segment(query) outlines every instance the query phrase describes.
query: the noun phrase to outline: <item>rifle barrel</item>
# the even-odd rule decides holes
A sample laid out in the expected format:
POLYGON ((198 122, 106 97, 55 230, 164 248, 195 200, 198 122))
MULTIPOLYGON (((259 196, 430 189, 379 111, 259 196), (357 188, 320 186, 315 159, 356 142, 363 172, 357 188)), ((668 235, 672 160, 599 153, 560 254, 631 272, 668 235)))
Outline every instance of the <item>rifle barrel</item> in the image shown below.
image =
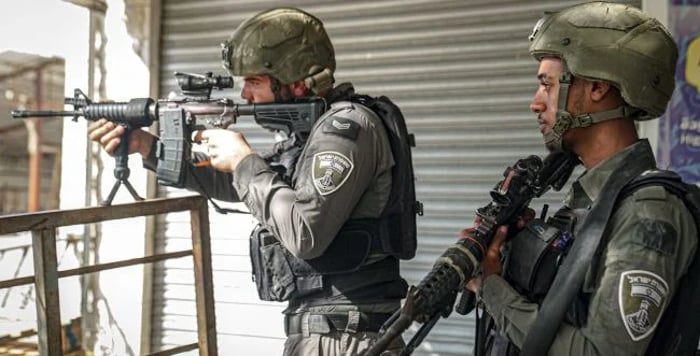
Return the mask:
POLYGON ((12 110, 10 115, 14 118, 20 118, 43 117, 66 117, 78 115, 81 115, 81 113, 74 111, 32 111, 16 110, 12 110))

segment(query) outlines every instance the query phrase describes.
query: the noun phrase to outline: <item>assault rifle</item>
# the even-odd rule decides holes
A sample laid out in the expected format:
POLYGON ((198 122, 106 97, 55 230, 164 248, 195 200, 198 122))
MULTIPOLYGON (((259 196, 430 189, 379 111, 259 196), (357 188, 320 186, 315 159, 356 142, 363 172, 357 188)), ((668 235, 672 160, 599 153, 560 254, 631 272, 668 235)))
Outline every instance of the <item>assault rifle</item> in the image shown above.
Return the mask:
POLYGON ((450 315, 457 296, 462 290, 462 298, 456 309, 462 314, 468 314, 474 306, 474 294, 465 288, 465 283, 475 275, 484 256, 483 249, 488 248, 489 243, 499 226, 515 224, 533 198, 541 196, 551 188, 559 191, 569 178, 574 168, 580 162, 573 153, 556 152, 547 156, 543 162, 537 155, 518 160, 513 166, 505 170, 503 179, 490 192, 492 201, 482 208, 477 209, 476 213, 481 219, 481 223, 468 239, 459 240, 442 254, 435 263, 430 273, 421 281, 417 287, 411 286, 402 308, 393 314, 380 329, 378 338, 363 355, 369 356, 380 355, 392 341, 401 334, 415 321, 423 324, 402 351, 401 355, 410 355, 437 322, 441 316, 446 318, 450 315))
POLYGON ((74 97, 65 99, 65 104, 74 106, 72 111, 27 111, 13 110, 11 114, 13 118, 48 117, 72 117, 75 122, 80 117, 93 121, 104 118, 124 127, 126 131, 114 153, 115 161, 114 175, 117 180, 102 205, 110 205, 119 187, 124 184, 134 199, 142 201, 128 180, 130 172, 128 166, 128 139, 131 131, 152 125, 155 120, 159 122, 159 144, 156 154, 158 161, 156 176, 160 184, 183 188, 185 172, 185 163, 191 160, 191 132, 209 127, 225 128, 235 123, 239 116, 252 115, 258 125, 272 131, 281 131, 290 136, 294 135, 303 142, 307 139, 314 122, 326 111, 326 103, 322 98, 305 99, 287 103, 255 104, 238 104, 229 99, 211 99, 212 89, 220 90, 233 87, 233 78, 225 76, 213 76, 210 71, 204 75, 176 72, 175 76, 183 95, 178 97, 154 100, 150 98, 137 98, 124 102, 93 102, 79 89, 74 89, 74 97), (205 124, 197 119, 205 118, 205 124))

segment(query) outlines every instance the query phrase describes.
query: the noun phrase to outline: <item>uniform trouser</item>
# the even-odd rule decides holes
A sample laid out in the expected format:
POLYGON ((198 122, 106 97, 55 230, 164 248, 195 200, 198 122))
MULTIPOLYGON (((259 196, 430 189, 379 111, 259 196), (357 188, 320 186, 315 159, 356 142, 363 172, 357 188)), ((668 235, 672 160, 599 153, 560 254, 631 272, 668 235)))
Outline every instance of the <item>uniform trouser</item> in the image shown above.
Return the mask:
MULTIPOLYGON (((287 338, 284 348, 284 356, 347 356, 356 355, 367 350, 370 347, 371 343, 377 336, 377 332, 366 332, 348 333, 337 331, 333 331, 323 334, 310 333, 307 337, 302 334, 290 334, 287 338)), ((397 355, 405 345, 402 339, 398 336, 389 346, 382 356, 397 355)))
MULTIPOLYGON (((318 313, 304 313, 285 316, 285 331, 287 335, 287 339, 285 343, 284 356, 345 356, 356 355, 367 350, 378 336, 377 331, 390 314, 368 314, 355 311, 348 312, 318 313)), ((405 346, 403 341, 399 336, 388 346, 387 351, 381 355, 396 355, 405 346)))

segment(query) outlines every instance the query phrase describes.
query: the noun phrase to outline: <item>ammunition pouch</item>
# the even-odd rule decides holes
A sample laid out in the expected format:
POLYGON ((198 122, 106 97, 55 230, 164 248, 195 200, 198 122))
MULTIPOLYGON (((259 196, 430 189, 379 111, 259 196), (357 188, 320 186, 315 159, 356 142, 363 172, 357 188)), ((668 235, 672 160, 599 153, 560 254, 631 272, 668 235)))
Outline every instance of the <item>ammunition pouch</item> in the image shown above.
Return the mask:
POLYGON ((559 254, 552 246, 553 241, 561 238, 563 232, 556 227, 550 225, 539 219, 534 219, 516 237, 511 240, 508 246, 508 259, 506 263, 505 278, 515 284, 518 290, 532 300, 541 300, 547 292, 557 270, 559 254))
POLYGON ((261 300, 270 301, 278 301, 287 300, 296 290, 294 276, 289 265, 286 261, 284 254, 285 251, 273 234, 259 224, 250 236, 250 254, 254 281, 261 300))
MULTIPOLYGON (((253 232, 250 239, 250 248, 253 276, 260 299, 268 301, 284 301, 314 294, 324 295, 332 292, 326 282, 335 276, 342 277, 342 282, 332 286, 338 289, 351 288, 355 285, 363 283, 363 280, 376 280, 377 268, 395 270, 398 277, 398 260, 388 258, 386 263, 379 262, 372 266, 372 271, 362 269, 370 253, 381 251, 380 242, 374 219, 369 221, 361 220, 353 220, 344 225, 327 250, 319 257, 307 260, 295 257, 265 228, 259 225, 253 232)), ((383 273, 387 276, 394 278, 393 273, 383 273)))
POLYGON ((573 242, 572 232, 576 221, 582 218, 583 211, 562 208, 546 222, 541 219, 534 219, 506 245, 506 261, 504 267, 504 278, 512 283, 519 292, 533 301, 541 302, 547 293, 556 274, 563 256, 567 253, 569 245, 573 242))

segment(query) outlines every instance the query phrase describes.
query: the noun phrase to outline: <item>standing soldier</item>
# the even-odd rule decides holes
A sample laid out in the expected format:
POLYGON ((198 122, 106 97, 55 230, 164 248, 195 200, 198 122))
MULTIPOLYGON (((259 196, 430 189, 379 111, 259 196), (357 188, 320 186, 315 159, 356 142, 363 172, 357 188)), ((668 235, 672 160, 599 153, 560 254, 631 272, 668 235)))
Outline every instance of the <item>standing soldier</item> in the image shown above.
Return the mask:
MULTIPOLYGON (((298 8, 279 8, 262 12, 242 23, 224 45, 222 50, 224 67, 234 76, 244 80, 241 97, 251 103, 289 102, 295 99, 313 96, 323 97, 331 108, 315 123, 308 137, 293 136, 275 145, 274 153, 263 156, 255 154, 241 133, 227 130, 204 130, 196 138, 208 144, 208 155, 199 154, 194 161, 210 160, 211 167, 189 166, 185 184, 187 188, 210 194, 217 199, 244 202, 260 223, 251 237, 251 256, 258 293, 263 300, 290 302, 285 310, 285 355, 354 355, 367 348, 386 319, 398 309, 408 286, 399 273, 399 260, 414 257, 416 244, 415 217, 417 213, 409 142, 401 112, 386 98, 377 99, 355 94, 351 84, 345 83, 333 88, 335 66, 334 49, 320 20, 298 8)), ((130 152, 141 152, 146 168, 155 169, 156 138, 141 129, 131 135, 130 152)), ((101 142, 108 152, 112 153, 124 131, 110 122, 100 121, 91 127, 90 139, 101 142)), ((404 343, 399 339, 390 349, 400 349, 404 343)))
POLYGON ((698 343, 698 298, 691 295, 699 289, 697 188, 685 185, 671 172, 657 170, 652 150, 647 140, 638 138, 634 121, 651 119, 663 114, 673 90, 677 48, 669 33, 657 20, 630 6, 603 2, 592 2, 571 7, 557 13, 546 15, 536 26, 531 36, 530 52, 540 63, 537 75, 539 86, 529 109, 535 114, 548 149, 573 151, 579 158, 587 171, 574 182, 563 207, 550 219, 534 219, 501 249, 505 236, 504 228, 492 240, 482 266, 481 282, 470 284, 480 295, 488 317, 480 321, 486 324, 486 340, 477 340, 482 354, 499 355, 573 355, 639 355, 694 354, 698 343), (501 264, 501 251, 505 251, 505 262, 501 264))

